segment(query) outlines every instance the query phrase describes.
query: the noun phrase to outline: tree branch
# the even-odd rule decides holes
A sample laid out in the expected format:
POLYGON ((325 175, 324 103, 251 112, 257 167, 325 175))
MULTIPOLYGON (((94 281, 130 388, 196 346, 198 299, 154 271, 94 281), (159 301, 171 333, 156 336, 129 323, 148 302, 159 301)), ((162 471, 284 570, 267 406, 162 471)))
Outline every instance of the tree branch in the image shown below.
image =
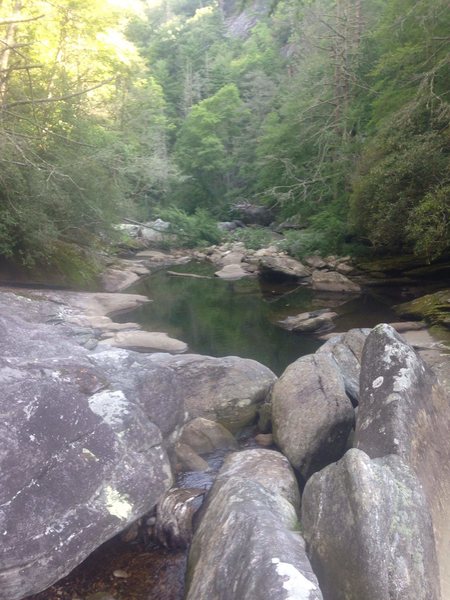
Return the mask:
POLYGON ((21 19, 0 19, 0 26, 4 25, 19 24, 38 20, 46 16, 46 15, 43 14, 36 17, 32 17, 21 19))
POLYGON ((8 109, 17 106, 31 104, 35 105, 36 104, 50 103, 62 101, 85 94, 91 91, 99 88, 109 83, 115 79, 113 77, 89 88, 76 92, 62 96, 53 98, 44 98, 32 100, 24 100, 13 102, 3 105, 2 109, 8 109))

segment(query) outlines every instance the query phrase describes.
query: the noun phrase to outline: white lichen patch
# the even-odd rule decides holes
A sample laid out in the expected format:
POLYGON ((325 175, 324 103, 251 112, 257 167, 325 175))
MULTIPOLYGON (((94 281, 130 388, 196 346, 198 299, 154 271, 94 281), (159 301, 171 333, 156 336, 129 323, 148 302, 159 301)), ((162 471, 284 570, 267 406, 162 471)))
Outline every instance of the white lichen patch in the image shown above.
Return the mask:
POLYGON ((105 390, 95 394, 88 399, 90 409, 104 420, 109 425, 113 427, 122 425, 125 417, 129 412, 129 402, 122 391, 117 391, 105 390))
POLYGON ((382 376, 378 376, 372 383, 372 388, 375 389, 379 388, 383 383, 384 381, 384 377, 382 376))
POLYGON ((104 491, 105 499, 105 506, 110 514, 122 520, 127 520, 132 513, 133 507, 129 500, 129 497, 119 492, 111 486, 107 486, 104 491))
POLYGON ((282 562, 279 558, 272 558, 271 562, 275 567, 277 574, 284 579, 283 583, 283 587, 288 593, 286 600, 309 600, 311 591, 317 590, 317 586, 303 575, 298 569, 291 564, 282 562))
POLYGON ((90 460, 94 460, 97 462, 99 461, 98 457, 88 449, 87 448, 83 448, 82 451, 82 456, 87 459, 90 460))

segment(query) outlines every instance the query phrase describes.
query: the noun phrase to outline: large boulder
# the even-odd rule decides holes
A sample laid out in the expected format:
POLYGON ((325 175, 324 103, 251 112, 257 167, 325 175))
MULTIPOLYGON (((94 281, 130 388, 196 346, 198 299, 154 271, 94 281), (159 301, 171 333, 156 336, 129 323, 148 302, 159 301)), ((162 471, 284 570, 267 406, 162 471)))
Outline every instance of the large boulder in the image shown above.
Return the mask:
POLYGON ((169 368, 182 391, 186 420, 202 417, 218 422, 234 433, 249 424, 256 418, 260 404, 267 398, 276 379, 272 371, 254 360, 235 357, 216 358, 196 355, 173 356, 166 354, 153 354, 148 357, 149 363, 169 368))
POLYGON ((433 521, 439 559, 442 591, 444 599, 450 597, 450 405, 448 390, 441 386, 435 374, 408 343, 388 325, 378 325, 368 336, 363 352, 361 370, 361 394, 355 433, 355 445, 373 458, 396 454, 415 472, 426 497, 433 521))
POLYGON ((439 600, 440 594, 432 525, 426 499, 414 473, 398 456, 391 456, 372 460, 362 451, 353 448, 336 464, 331 465, 311 477, 305 487, 302 504, 302 524, 311 562, 320 584, 325 600, 439 600))
POLYGON ((360 392, 360 383, 361 361, 364 344, 370 331, 369 329, 352 329, 345 333, 334 336, 319 348, 315 354, 327 354, 333 357, 337 364, 341 372, 344 381, 345 391, 352 401, 354 405, 358 405, 360 392))
MULTIPOLYGON (((0 527, 2 534, 2 559, 0 567, 0 586, 2 600, 14 600, 41 591, 68 573, 102 543, 118 533, 153 507, 172 482, 171 471, 160 430, 147 417, 134 398, 110 387, 101 372, 80 357, 67 359, 47 358, 28 360, 22 357, 0 359, 0 378, 2 382, 0 438, 0 527)), ((41 339, 58 351, 58 337, 51 328, 39 328, 41 339)), ((25 334, 19 329, 14 329, 17 336, 25 334)))
POLYGON ((259 259, 259 266, 262 277, 273 279, 286 279, 295 280, 307 278, 311 275, 310 269, 295 259, 285 256, 264 256, 259 259))
POLYGON ((290 365, 275 384, 272 393, 272 415, 274 440, 296 469, 306 478, 316 471, 341 457, 345 449, 347 439, 354 422, 354 411, 351 403, 345 392, 343 378, 337 365, 332 357, 325 353, 302 357, 290 365))
POLYGON ((357 283, 352 281, 342 274, 335 271, 318 270, 314 270, 312 274, 312 288, 317 291, 360 294, 361 288, 357 283))
POLYGON ((200 524, 194 536, 189 556, 187 587, 187 600, 234 600, 238 599, 255 600, 268 597, 272 600, 299 599, 320 600, 322 596, 305 552, 304 543, 298 531, 297 512, 300 500, 297 483, 287 460, 278 452, 258 449, 232 454, 226 460, 208 496, 200 524))

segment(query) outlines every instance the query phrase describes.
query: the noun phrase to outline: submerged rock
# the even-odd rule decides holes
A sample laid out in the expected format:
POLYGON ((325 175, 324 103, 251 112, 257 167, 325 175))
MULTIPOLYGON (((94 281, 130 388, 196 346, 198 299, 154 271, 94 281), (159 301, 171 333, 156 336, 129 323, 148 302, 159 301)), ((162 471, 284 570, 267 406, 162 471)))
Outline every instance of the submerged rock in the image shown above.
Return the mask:
POLYGON ((189 556, 186 600, 234 600, 238 599, 255 600, 266 598, 273 600, 284 600, 288 598, 304 598, 310 600, 321 600, 322 596, 306 555, 303 539, 299 533, 296 513, 300 499, 296 480, 287 460, 280 453, 268 450, 258 449, 232 454, 227 458, 207 498, 200 524, 195 533, 189 556))
POLYGON ((395 455, 372 460, 361 450, 352 449, 336 464, 331 465, 311 477, 305 487, 302 504, 302 523, 312 565, 319 581, 325 600, 438 600, 440 595, 432 525, 426 499, 413 471, 395 455))
POLYGON ((325 310, 323 311, 307 312, 292 316, 278 322, 281 327, 290 331, 303 332, 309 333, 314 332, 319 332, 328 330, 333 327, 333 319, 338 316, 335 312, 325 310))
POLYGON ((345 392, 343 379, 335 360, 326 354, 303 356, 288 367, 274 386, 272 394, 272 416, 274 440, 296 469, 307 479, 311 474, 343 456, 349 434, 354 422, 354 413, 352 405, 345 392))

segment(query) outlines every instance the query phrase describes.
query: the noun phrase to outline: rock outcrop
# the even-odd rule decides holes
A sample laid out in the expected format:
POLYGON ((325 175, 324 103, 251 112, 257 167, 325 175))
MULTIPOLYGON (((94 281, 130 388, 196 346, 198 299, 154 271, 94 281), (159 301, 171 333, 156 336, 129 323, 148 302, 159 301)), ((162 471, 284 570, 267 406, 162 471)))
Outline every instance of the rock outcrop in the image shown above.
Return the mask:
POLYGON ((318 577, 324 600, 438 600, 440 595, 432 526, 425 497, 412 470, 395 455, 372 460, 361 450, 352 449, 338 462, 313 475, 305 487, 302 505, 302 523, 312 565, 318 577))
POLYGON ((305 552, 303 540, 297 529, 297 514, 300 498, 296 481, 288 462, 282 455, 274 451, 257 449, 232 454, 226 460, 202 509, 203 516, 194 536, 189 556, 187 600, 234 600, 238 599, 257 600, 268 598, 275 600, 284 600, 288 598, 303 598, 310 600, 321 600, 322 596, 305 552))
POLYGON ((259 259, 259 266, 261 275, 266 278, 285 279, 297 280, 306 278, 311 275, 311 270, 300 262, 292 258, 285 256, 264 256, 259 259))
POLYGON ((272 394, 272 416, 274 441, 288 458, 293 466, 306 478, 316 471, 341 457, 345 449, 347 439, 354 422, 354 411, 351 403, 345 392, 344 383, 340 370, 332 357, 324 353, 302 357, 288 367, 274 386, 272 394))
POLYGON ((436 539, 443 597, 450 598, 450 439, 448 433, 450 429, 450 394, 439 383, 435 374, 412 348, 389 325, 378 325, 369 335, 363 352, 361 376, 361 396, 355 432, 355 446, 373 458, 396 455, 415 473, 427 499, 428 510, 431 512, 436 539))

